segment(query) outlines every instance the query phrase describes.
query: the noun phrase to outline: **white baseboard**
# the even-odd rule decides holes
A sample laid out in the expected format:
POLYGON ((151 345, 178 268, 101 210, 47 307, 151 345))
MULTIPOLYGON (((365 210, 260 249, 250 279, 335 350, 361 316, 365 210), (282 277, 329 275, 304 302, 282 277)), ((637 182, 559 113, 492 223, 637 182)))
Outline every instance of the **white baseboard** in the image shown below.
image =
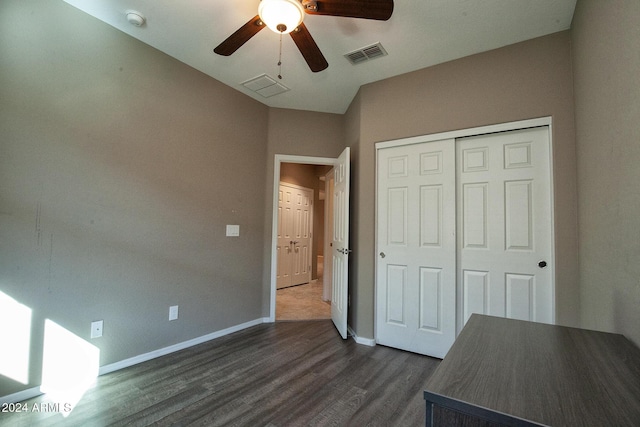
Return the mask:
POLYGON ((0 397, 0 405, 7 403, 15 403, 24 401, 40 395, 42 393, 39 386, 28 389, 8 395, 0 397))
POLYGON ((348 332, 358 344, 364 345, 372 347, 376 345, 376 343, 375 339, 371 339, 359 337, 352 329, 351 327, 348 327, 348 332))
MULTIPOLYGON (((271 322, 267 316, 237 325, 196 338, 140 355, 100 367, 98 375, 104 375, 122 369, 165 355, 191 347, 232 333, 240 331, 259 324, 271 322)), ((37 396, 42 395, 39 386, 1 397, 0 398, 0 404, 20 402, 37 396)))
POLYGON ((122 369, 165 355, 191 347, 220 337, 260 324, 268 322, 268 318, 260 318, 241 324, 237 325, 196 338, 140 355, 107 365, 100 367, 99 376, 122 369))

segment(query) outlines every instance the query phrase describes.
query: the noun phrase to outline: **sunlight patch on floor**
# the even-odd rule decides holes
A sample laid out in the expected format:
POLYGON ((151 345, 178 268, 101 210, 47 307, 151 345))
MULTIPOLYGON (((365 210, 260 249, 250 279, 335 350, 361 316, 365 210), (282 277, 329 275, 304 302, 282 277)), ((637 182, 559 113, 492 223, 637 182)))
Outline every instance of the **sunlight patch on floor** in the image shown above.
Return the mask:
POLYGON ((41 391, 46 394, 49 400, 59 403, 64 409, 61 413, 66 417, 86 392, 94 383, 99 371, 99 349, 51 320, 47 319, 45 323, 45 331, 42 380, 41 391))

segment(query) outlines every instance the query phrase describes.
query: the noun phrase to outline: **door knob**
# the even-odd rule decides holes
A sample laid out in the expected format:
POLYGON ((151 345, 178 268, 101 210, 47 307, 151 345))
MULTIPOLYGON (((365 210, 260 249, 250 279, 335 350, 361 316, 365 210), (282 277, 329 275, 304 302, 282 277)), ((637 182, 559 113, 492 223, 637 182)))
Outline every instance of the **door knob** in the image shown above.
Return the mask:
POLYGON ((381 258, 385 258, 386 256, 387 255, 383 252, 379 252, 381 253, 379 254, 381 258))
POLYGON ((541 268, 545 268, 547 266, 547 262, 543 260, 538 262, 538 267, 541 268))

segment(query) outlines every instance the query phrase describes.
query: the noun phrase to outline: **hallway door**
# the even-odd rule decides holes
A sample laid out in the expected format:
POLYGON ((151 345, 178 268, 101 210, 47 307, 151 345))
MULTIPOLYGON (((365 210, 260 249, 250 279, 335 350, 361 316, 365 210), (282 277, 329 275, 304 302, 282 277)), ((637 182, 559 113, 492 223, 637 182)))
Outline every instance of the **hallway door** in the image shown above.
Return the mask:
POLYGON ((277 289, 307 283, 311 280, 311 268, 312 216, 313 190, 291 184, 281 183, 279 188, 278 205, 278 240, 276 249, 278 258, 277 279, 277 289))

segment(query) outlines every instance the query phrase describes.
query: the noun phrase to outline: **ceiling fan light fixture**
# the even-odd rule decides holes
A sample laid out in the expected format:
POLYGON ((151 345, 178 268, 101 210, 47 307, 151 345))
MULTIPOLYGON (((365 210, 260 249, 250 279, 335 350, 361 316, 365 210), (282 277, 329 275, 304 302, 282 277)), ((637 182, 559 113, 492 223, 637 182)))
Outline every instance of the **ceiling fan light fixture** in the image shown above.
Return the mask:
POLYGON ((302 23, 304 15, 304 8, 298 0, 262 0, 257 11, 263 23, 274 32, 284 34, 288 34, 296 28, 302 23))

